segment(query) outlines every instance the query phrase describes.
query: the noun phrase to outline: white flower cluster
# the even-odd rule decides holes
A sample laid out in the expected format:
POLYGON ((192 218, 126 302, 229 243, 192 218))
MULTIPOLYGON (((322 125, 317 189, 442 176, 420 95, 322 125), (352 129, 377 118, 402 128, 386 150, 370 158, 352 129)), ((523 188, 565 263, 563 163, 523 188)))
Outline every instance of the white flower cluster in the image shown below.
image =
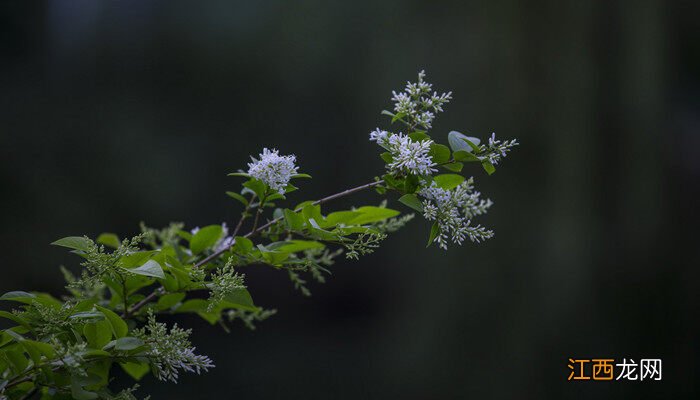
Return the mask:
POLYGON ((189 339, 192 330, 184 330, 175 325, 171 328, 169 333, 165 324, 156 322, 154 314, 150 313, 145 327, 134 330, 134 336, 144 341, 150 348, 147 353, 147 357, 151 363, 153 372, 156 378, 162 381, 169 380, 177 384, 180 369, 186 372, 193 372, 200 374, 215 366, 209 357, 195 353, 195 348, 191 346, 189 339))
POLYGON ((257 179, 263 182, 272 189, 283 195, 287 185, 292 176, 297 173, 298 167, 295 165, 296 159, 295 155, 280 156, 276 149, 269 150, 268 148, 264 148, 262 153, 259 155, 260 159, 251 158, 253 162, 248 163, 248 174, 257 179))
POLYGON ((452 92, 439 94, 434 91, 431 95, 432 85, 424 81, 425 71, 420 71, 418 75, 418 83, 407 82, 404 92, 392 92, 393 96, 391 99, 394 103, 394 111, 405 119, 411 129, 415 128, 419 126, 427 130, 432 128, 432 123, 437 113, 443 112, 443 105, 449 102, 452 98, 452 92))
POLYGON ((497 140, 494 133, 492 133, 487 145, 480 145, 480 156, 485 158, 495 166, 501 159, 506 157, 507 153, 513 147, 519 145, 516 139, 509 140, 503 141, 497 140))
POLYGON ((387 168, 392 172, 405 172, 418 175, 430 175, 438 169, 432 168, 436 165, 429 154, 430 148, 434 141, 430 140, 415 141, 403 133, 394 134, 378 129, 370 133, 370 141, 375 141, 381 146, 388 150, 391 155, 393 160, 387 164, 387 168))
POLYGON ((442 248, 446 250, 449 238, 454 244, 461 244, 467 236, 473 243, 493 237, 493 232, 479 225, 471 226, 471 219, 475 216, 485 214, 492 204, 491 200, 484 200, 480 198, 481 194, 473 190, 473 178, 470 178, 451 190, 442 189, 433 182, 431 186, 422 188, 418 193, 424 198, 423 205, 424 217, 430 221, 436 221, 439 229, 434 241, 442 248))

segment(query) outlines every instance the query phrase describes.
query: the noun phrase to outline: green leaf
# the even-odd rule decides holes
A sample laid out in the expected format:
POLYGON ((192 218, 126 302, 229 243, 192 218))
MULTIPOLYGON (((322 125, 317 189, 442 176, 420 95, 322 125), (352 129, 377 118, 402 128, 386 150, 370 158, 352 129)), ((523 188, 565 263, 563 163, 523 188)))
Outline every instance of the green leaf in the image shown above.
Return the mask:
POLYGON ((321 243, 316 241, 298 240, 290 240, 288 241, 272 243, 266 247, 271 250, 289 253, 294 253, 305 250, 316 248, 321 248, 326 247, 321 243))
POLYGON ((165 277, 163 270, 160 264, 152 259, 147 261, 142 265, 136 268, 131 269, 127 269, 129 272, 140 275, 164 279, 165 277))
POLYGON ((235 242, 233 248, 234 251, 239 254, 242 255, 249 253, 254 247, 253 243, 250 239, 240 236, 235 236, 235 242))
POLYGON ((455 152, 454 153, 453 155, 455 160, 459 161, 470 162, 481 162, 481 159, 470 152, 464 150, 460 150, 455 152))
POLYGON ((149 372, 150 368, 148 364, 132 362, 127 362, 123 363, 120 363, 120 365, 125 372, 135 380, 139 381, 149 372))
POLYGON ((36 301, 44 305, 50 306, 57 307, 59 308, 63 306, 63 302, 57 299, 51 295, 47 293, 35 292, 32 293, 36 296, 36 301))
POLYGON ((443 164, 442 167, 450 171, 455 172, 461 172, 463 168, 463 164, 460 162, 451 162, 453 163, 443 164))
POLYGON ((491 163, 491 162, 485 161, 481 163, 483 168, 488 174, 489 175, 493 174, 496 170, 495 166, 491 163))
POLYGON ((205 310, 208 308, 208 302, 203 299, 191 299, 184 302, 176 308, 175 312, 178 313, 193 312, 197 312, 205 310))
POLYGON ((450 190, 456 187, 466 179, 462 175, 454 174, 442 174, 434 177, 434 180, 439 187, 446 190, 450 190))
POLYGON ((243 177, 250 178, 250 175, 246 173, 242 172, 237 172, 233 173, 230 173, 226 175, 228 176, 232 176, 243 177))
POLYGON ((320 224, 325 220, 321 213, 321 209, 320 205, 316 205, 309 203, 304 206, 301 213, 303 217, 307 220, 313 220, 320 224))
POLYGON ((23 318, 10 312, 2 310, 0 310, 0 318, 5 318, 11 320, 20 325, 25 327, 29 327, 29 323, 23 318))
POLYGON ((22 291, 13 291, 4 294, 0 296, 0 300, 9 301, 14 301, 29 305, 35 302, 39 303, 43 305, 52 307, 54 308, 61 307, 62 303, 50 295, 45 293, 30 293, 22 291))
POLYGON ((384 162, 388 164, 392 162, 393 162, 393 156, 388 152, 384 152, 380 154, 380 156, 384 162))
POLYGON ((411 140, 416 141, 421 141, 430 139, 430 136, 428 135, 423 131, 415 131, 408 135, 411 140))
POLYGON ((71 380, 71 395, 73 399, 78 400, 93 400, 98 398, 99 396, 98 394, 90 391, 86 391, 81 385, 78 380, 79 377, 73 376, 71 380))
MULTIPOLYGON (((265 204, 268 205, 270 204, 268 202, 280 199, 286 199, 286 197, 282 194, 276 192, 268 196, 267 196, 265 204)), ((288 185, 285 186, 285 194, 286 192, 287 187, 292 186, 288 184, 288 185)))
POLYGON ((302 230, 305 223, 305 221, 302 215, 289 209, 283 210, 285 221, 288 227, 292 230, 302 230))
POLYGON ((8 361, 12 369, 17 375, 23 372, 29 364, 29 360, 24 356, 23 352, 14 350, 4 351, 4 354, 8 361))
POLYGON ((350 221, 351 224, 358 225, 362 225, 366 224, 385 220, 396 216, 400 214, 400 212, 392 209, 372 206, 366 206, 358 208, 356 211, 362 213, 362 214, 350 221))
POLYGON ((205 300, 201 299, 192 299, 185 302, 174 311, 177 313, 195 313, 212 324, 216 323, 220 317, 220 312, 225 309, 235 308, 236 309, 242 309, 250 311, 257 311, 258 309, 254 304, 249 292, 245 289, 237 289, 230 294, 218 304, 214 311, 211 312, 207 311, 209 303, 205 300))
POLYGON ((117 235, 113 233, 101 233, 96 240, 96 242, 115 249, 119 247, 121 243, 117 235))
POLYGON ((207 249, 212 247, 220 240, 223 233, 222 227, 219 225, 212 225, 199 229, 190 242, 190 248, 193 254, 198 254, 207 249))
MULTIPOLYGON (((312 218, 309 221, 310 226, 308 229, 309 237, 319 240, 324 241, 339 241, 341 237, 338 233, 329 231, 319 227, 319 225, 312 218)), ((366 228, 363 230, 366 231, 366 228)))
POLYGON ((13 338, 14 338, 15 341, 20 342, 27 340, 21 334, 9 329, 5 331, 5 332, 13 338))
MULTIPOLYGON (((188 289, 192 287, 193 283, 190 277, 188 270, 184 268, 180 267, 172 267, 168 270, 173 276, 176 283, 176 287, 167 287, 166 290, 175 290, 188 289)), ((166 276, 166 282, 170 281, 166 276)), ((172 275, 167 275, 169 277, 172 275)))
POLYGON ((169 309, 181 302, 185 298, 186 294, 184 293, 171 293, 161 296, 158 300, 156 306, 158 310, 164 310, 169 309))
POLYGON ((260 244, 257 247, 261 252, 262 257, 264 258, 265 262, 271 265, 281 265, 282 261, 283 262, 290 257, 290 253, 286 252, 271 250, 260 244))
POLYGON ((37 296, 31 293, 26 292, 22 291, 12 291, 4 294, 0 296, 0 300, 15 301, 27 304, 31 304, 35 300, 37 296))
POLYGON ((403 190, 404 179, 392 176, 391 174, 384 174, 382 177, 388 187, 393 189, 402 190, 403 190))
POLYGON ((461 151, 474 152, 478 153, 480 140, 477 138, 467 136, 459 132, 455 131, 448 132, 448 141, 453 151, 461 151))
POLYGON ((120 351, 128 351, 133 350, 145 345, 145 344, 142 340, 135 337, 123 337, 114 341, 114 349, 120 351))
POLYGON ((209 303, 205 300, 201 299, 192 299, 186 301, 174 311, 177 313, 195 313, 212 325, 214 325, 220 318, 220 312, 209 312, 207 311, 209 303))
MULTIPOLYGON (((6 331, 0 331, 0 347, 1 349, 4 345, 13 341, 13 337, 5 332, 6 331)), ((2 361, 1 357, 0 359, 0 363, 2 361)), ((0 368, 0 372, 2 370, 1 366, 0 368)))
POLYGON ((326 226, 329 227, 336 226, 340 224, 348 224, 354 219, 363 214, 358 211, 339 211, 331 213, 326 216, 326 226))
POLYGON ((304 178, 308 179, 312 178, 312 176, 308 174, 304 173, 299 173, 291 176, 291 179, 295 179, 304 178))
POLYGON ((448 162, 450 159, 450 149, 446 146, 441 144, 433 143, 430 147, 429 155, 431 156, 434 163, 441 164, 448 162))
POLYGON ((240 202, 245 206, 248 206, 249 202, 248 201, 245 197, 238 193, 230 191, 227 191, 226 194, 230 197, 235 199, 240 202))
POLYGON ((50 244, 65 247, 84 252, 87 252, 89 249, 91 244, 91 240, 85 237, 77 237, 74 236, 70 237, 66 237, 55 241, 50 244))
POLYGON ((119 266, 128 269, 143 265, 151 257, 159 252, 155 250, 151 250, 149 251, 140 251, 129 254, 120 258, 119 261, 119 266))
POLYGON ((177 233, 177 235, 181 238, 186 240, 189 242, 191 239, 193 235, 189 232, 181 230, 180 229, 177 233))
MULTIPOLYGON (((141 275, 129 275, 125 277, 125 284, 128 294, 132 294, 142 288, 150 285, 153 283, 150 277, 141 275)), ((122 292, 119 289, 118 292, 122 292)))
POLYGON ((55 351, 52 345, 48 343, 31 340, 24 340, 22 345, 29 345, 48 359, 53 359, 55 356, 55 351))
POLYGON ((399 202, 400 202, 409 207, 417 211, 422 212, 423 212, 423 207, 422 203, 419 199, 415 194, 405 194, 399 198, 399 202))
POLYGON ((242 184, 243 186, 251 190, 256 194, 258 198, 263 199, 265 196, 267 190, 267 186, 261 181, 257 179, 251 179, 242 184))
POLYGON ((244 289, 236 289, 227 296, 224 300, 220 306, 223 308, 240 308, 248 310, 253 311, 257 310, 253 302, 253 300, 248 290, 244 289))
POLYGON ((110 323, 115 337, 118 338, 124 337, 128 332, 128 327, 125 321, 118 315, 112 311, 99 305, 95 305, 96 308, 103 313, 106 318, 110 323))
POLYGON ((406 115, 407 114, 403 112, 399 112, 393 116, 391 122, 392 124, 398 120, 400 120, 404 123, 403 119, 406 115))
POLYGON ((93 323, 89 323, 84 325, 83 333, 87 340, 90 347, 97 348, 101 348, 108 343, 109 343, 112 338, 113 333, 111 325, 107 319, 93 323))
POLYGON ((34 363, 35 365, 40 364, 41 360, 41 354, 38 349, 33 346, 30 344, 28 344, 26 340, 24 340, 20 342, 21 346, 30 357, 30 358, 34 363))
POLYGON ((404 183, 404 192, 407 193, 414 193, 418 188, 421 183, 421 179, 418 176, 414 175, 410 175, 405 178, 404 183))
POLYGON ((429 247, 433 242, 439 232, 439 226, 437 222, 436 222, 432 225, 428 241, 426 247, 429 247))

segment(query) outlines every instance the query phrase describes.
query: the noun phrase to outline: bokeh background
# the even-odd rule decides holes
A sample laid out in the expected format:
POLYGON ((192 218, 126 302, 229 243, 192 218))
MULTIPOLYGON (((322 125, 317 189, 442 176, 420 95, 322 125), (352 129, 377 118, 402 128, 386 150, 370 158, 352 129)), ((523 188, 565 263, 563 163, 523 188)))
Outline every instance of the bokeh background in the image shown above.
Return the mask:
MULTIPOLYGON (((193 343, 216 360, 217 368, 203 376, 185 376, 177 386, 145 378, 141 388, 156 399, 225 398, 261 399, 614 398, 698 398, 700 252, 698 246, 700 155, 700 34, 698 1, 635 1, 355 1, 165 2, 136 0, 115 2, 85 1, 3 2, 0 26, 0 177, 2 184, 0 238, 0 291, 30 289, 61 293, 60 264, 77 267, 78 259, 48 244, 59 237, 112 231, 124 236, 137 232, 139 220, 158 227, 174 220, 193 226, 233 221, 240 209, 223 194, 240 183, 225 174, 240 168, 265 145, 296 154, 304 172, 314 175, 293 198, 316 197, 366 182, 383 170, 376 146, 367 140, 369 131, 388 122, 378 112, 390 107, 389 95, 424 67, 437 90, 453 90, 455 99, 436 123, 432 134, 444 141, 450 129, 484 137, 494 131, 502 138, 518 137, 522 144, 489 179, 479 168, 472 168, 479 187, 496 205, 482 222, 498 232, 493 241, 449 250, 423 249, 430 226, 420 219, 388 239, 380 251, 357 262, 339 261, 327 285, 313 285, 311 299, 294 291, 285 274, 257 267, 245 271, 256 302, 280 312, 253 332, 238 328, 229 335, 194 318, 183 322, 195 328, 193 343), (663 358, 662 382, 567 382, 567 358, 663 358)), ((380 202, 376 194, 364 193, 335 206, 380 202)))

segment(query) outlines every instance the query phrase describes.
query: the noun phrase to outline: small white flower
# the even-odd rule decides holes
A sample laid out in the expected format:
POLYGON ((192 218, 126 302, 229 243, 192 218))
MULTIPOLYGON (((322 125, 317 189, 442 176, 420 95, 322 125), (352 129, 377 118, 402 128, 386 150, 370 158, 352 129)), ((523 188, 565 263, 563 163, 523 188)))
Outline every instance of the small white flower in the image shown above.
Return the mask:
POLYGON ((439 94, 434 90, 431 95, 432 85, 424 81, 425 75, 425 71, 420 71, 418 75, 418 83, 407 82, 404 92, 397 93, 393 90, 391 99, 394 103, 394 111, 398 114, 402 114, 402 120, 412 128, 422 127, 423 129, 427 130, 432 128, 432 123, 435 118, 437 113, 443 112, 443 105, 449 102, 452 98, 452 92, 439 94))
POLYGON ((403 170, 414 174, 423 175, 429 175, 438 170, 432 167, 436 165, 429 154, 430 148, 433 142, 430 140, 418 141, 414 141, 407 136, 402 136, 396 149, 393 162, 389 164, 389 168, 395 170, 403 170))
POLYGON ((393 96, 391 100, 395 102, 394 110, 398 113, 402 113, 408 116, 414 115, 417 104, 408 94, 402 92, 398 93, 392 92, 393 96))
POLYGON ((487 145, 480 145, 481 157, 484 157, 490 162, 494 165, 497 165, 500 160, 505 157, 512 147, 519 145, 516 139, 503 141, 496 139, 495 134, 496 133, 492 133, 487 145))
POLYGON ((457 244, 461 244, 467 236, 473 243, 493 237, 493 232, 480 226, 471 226, 471 218, 485 213, 492 204, 491 200, 482 200, 479 192, 473 192, 473 180, 471 177, 450 191, 439 187, 434 182, 429 186, 421 189, 418 194, 424 198, 423 203, 424 217, 430 221, 436 221, 439 229, 435 241, 442 249, 447 249, 448 239, 457 244))
POLYGON ((434 113, 433 113, 429 111, 425 111, 421 113, 419 113, 416 117, 416 121, 418 125, 420 125, 426 129, 431 129, 432 127, 432 121, 433 121, 435 117, 434 113))
POLYGON ((289 182, 291 176, 297 173, 298 168, 295 164, 296 158, 294 155, 280 156, 276 149, 269 150, 268 148, 264 148, 262 153, 259 155, 260 159, 251 158, 253 162, 248 163, 249 169, 248 174, 264 183, 272 189, 283 195, 285 191, 285 188, 289 182))
POLYGON ((376 141, 378 144, 384 146, 387 141, 389 133, 387 131, 381 130, 378 128, 374 129, 376 130, 370 133, 370 141, 376 141))
POLYGON ((433 167, 436 165, 429 154, 430 147, 433 143, 432 140, 414 141, 409 137, 401 133, 393 134, 377 129, 370 133, 370 140, 375 141, 380 145, 388 150, 394 160, 386 166, 392 172, 406 172, 418 175, 430 175, 437 170, 433 167))

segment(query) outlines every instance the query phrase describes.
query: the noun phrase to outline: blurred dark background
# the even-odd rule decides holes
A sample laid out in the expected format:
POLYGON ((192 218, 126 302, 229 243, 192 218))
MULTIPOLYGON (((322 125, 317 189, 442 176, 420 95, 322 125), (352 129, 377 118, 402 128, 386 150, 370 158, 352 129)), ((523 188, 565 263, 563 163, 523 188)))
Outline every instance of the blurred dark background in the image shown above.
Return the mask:
MULTIPOLYGON (((497 204, 482 222, 498 232, 493 241, 449 250, 423 249, 430 226, 420 219, 390 238, 378 252, 357 262, 339 261, 328 284, 312 286, 311 299, 294 291, 284 273, 258 268, 245 270, 256 303, 280 310, 253 333, 240 328, 228 334, 195 318, 184 323, 195 328, 193 343, 216 360, 217 368, 203 376, 185 376, 177 386, 147 378, 141 386, 156 399, 214 398, 403 399, 466 398, 698 398, 700 256, 697 227, 700 168, 700 50, 699 3, 695 1, 532 1, 494 0, 486 2, 368 1, 157 2, 115 1, 4 2, 1 7, 0 143, 2 291, 21 289, 62 293, 60 265, 77 266, 78 259, 48 244, 59 237, 113 231, 125 237, 138 231, 139 220, 155 227, 182 220, 190 226, 233 221, 240 209, 223 194, 240 183, 225 173, 239 169, 265 146, 296 154, 303 170, 314 176, 292 200, 319 196, 368 181, 383 170, 375 144, 368 142, 368 131, 388 124, 378 111, 390 107, 389 95, 424 67, 438 90, 453 90, 455 98, 432 130, 441 141, 453 129, 479 136, 517 137, 522 143, 490 178, 473 167, 478 187, 497 204), (567 358, 663 358, 663 382, 567 382, 567 358)), ((370 192, 333 204, 339 207, 380 201, 370 192)))

